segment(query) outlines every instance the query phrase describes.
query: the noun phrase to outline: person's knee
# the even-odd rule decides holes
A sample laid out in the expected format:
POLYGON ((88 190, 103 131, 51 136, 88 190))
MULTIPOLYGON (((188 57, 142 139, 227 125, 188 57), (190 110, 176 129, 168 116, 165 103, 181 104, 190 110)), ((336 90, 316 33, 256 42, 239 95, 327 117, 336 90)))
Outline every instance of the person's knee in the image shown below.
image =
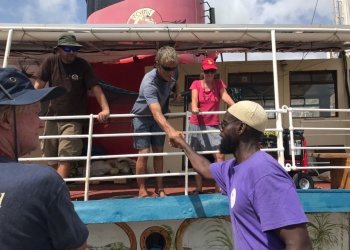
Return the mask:
POLYGON ((164 151, 164 147, 162 146, 156 146, 152 145, 152 149, 153 153, 163 153, 164 151))
POLYGON ((138 156, 137 160, 138 164, 136 165, 141 165, 142 166, 147 164, 148 158, 147 156, 138 156))

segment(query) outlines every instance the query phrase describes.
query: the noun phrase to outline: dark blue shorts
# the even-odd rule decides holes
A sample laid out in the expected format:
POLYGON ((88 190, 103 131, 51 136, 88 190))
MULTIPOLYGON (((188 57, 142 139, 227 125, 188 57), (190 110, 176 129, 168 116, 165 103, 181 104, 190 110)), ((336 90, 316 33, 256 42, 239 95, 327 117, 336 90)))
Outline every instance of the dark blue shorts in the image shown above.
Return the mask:
MULTIPOLYGON (((156 132, 164 132, 160 127, 153 117, 136 117, 132 119, 134 129, 134 133, 156 132)), ((137 149, 143 149, 150 148, 151 145, 158 147, 163 147, 164 145, 165 139, 165 135, 156 135, 152 136, 146 135, 148 136, 134 136, 134 148, 137 149)))

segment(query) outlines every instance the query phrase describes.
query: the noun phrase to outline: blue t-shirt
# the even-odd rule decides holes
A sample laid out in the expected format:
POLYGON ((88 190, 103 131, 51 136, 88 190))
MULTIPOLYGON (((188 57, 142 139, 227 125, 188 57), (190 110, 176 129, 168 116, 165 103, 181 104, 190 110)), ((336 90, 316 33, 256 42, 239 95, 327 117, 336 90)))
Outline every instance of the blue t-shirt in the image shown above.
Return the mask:
POLYGON ((159 103, 161 107, 163 115, 164 114, 169 112, 168 99, 171 93, 172 89, 175 84, 178 74, 176 70, 175 74, 174 79, 168 82, 163 80, 158 74, 156 67, 154 69, 147 73, 144 77, 141 83, 139 91, 139 95, 131 111, 132 114, 147 115, 153 115, 148 106, 153 103, 159 103))
POLYGON ((294 182, 287 172, 282 168, 274 158, 265 152, 261 151, 257 151, 248 159, 240 164, 236 165, 236 159, 211 164, 210 169, 213 176, 216 181, 222 189, 222 193, 228 196, 229 206, 234 238, 235 249, 285 249, 285 244, 274 232, 274 230, 285 226, 304 223, 308 222, 295 188, 294 182))
POLYGON ((12 161, 5 157, 0 156, 0 249, 5 250, 21 249, 32 250, 39 250, 58 249, 62 250, 75 249, 84 244, 88 236, 88 230, 75 211, 73 204, 70 199, 69 191, 65 183, 55 170, 49 167, 36 164, 23 164, 12 161))

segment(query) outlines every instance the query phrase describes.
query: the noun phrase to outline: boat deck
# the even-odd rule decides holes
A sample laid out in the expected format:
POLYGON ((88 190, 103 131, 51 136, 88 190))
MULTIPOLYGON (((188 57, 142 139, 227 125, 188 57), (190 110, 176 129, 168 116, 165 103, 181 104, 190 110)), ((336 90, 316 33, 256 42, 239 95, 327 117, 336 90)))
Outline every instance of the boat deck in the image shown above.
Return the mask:
MULTIPOLYGON (((71 193, 75 209, 85 224, 91 224, 152 221, 179 220, 198 218, 208 218, 222 216, 229 216, 230 212, 227 203, 227 197, 214 193, 214 186, 212 181, 204 181, 203 189, 206 194, 194 195, 184 195, 183 178, 175 177, 164 179, 165 189, 168 195, 167 197, 157 197, 152 190, 155 188, 149 178, 149 194, 153 196, 152 198, 136 198, 138 193, 137 182, 134 180, 126 184, 102 183, 90 185, 89 201, 83 201, 84 185, 78 183, 75 187, 71 187, 71 193), (130 208, 133 209, 131 213, 130 208)), ((348 213, 350 206, 350 189, 330 189, 330 182, 315 180, 315 189, 298 189, 298 194, 304 209, 305 213, 348 213)), ((193 190, 195 182, 193 176, 189 181, 189 191, 193 190)))
MULTIPOLYGON (((115 183, 112 181, 102 181, 95 183, 90 184, 89 189, 89 200, 111 199, 126 198, 134 198, 138 197, 138 187, 136 179, 129 179, 127 183, 115 183)), ((168 196, 185 195, 185 181, 184 177, 164 177, 163 181, 164 183, 164 189, 168 196)), ((70 190, 72 201, 84 201, 84 190, 85 188, 84 183, 76 183, 73 185, 68 185, 70 190)), ((215 193, 214 182, 213 180, 203 180, 203 194, 211 194, 215 193)), ((315 176, 313 177, 316 189, 331 189, 331 183, 320 179, 315 176)), ((149 196, 157 197, 154 191, 155 187, 155 178, 150 178, 146 180, 149 196)), ((189 195, 195 188, 195 181, 194 176, 190 176, 188 186, 189 186, 188 190, 189 195)))

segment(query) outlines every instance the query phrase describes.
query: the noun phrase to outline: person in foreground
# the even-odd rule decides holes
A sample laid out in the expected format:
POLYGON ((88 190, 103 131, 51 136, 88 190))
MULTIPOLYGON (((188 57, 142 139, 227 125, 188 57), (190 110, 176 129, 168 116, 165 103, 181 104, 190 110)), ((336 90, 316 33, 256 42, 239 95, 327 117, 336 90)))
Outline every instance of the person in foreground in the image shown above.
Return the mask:
MULTIPOLYGON (((211 58, 203 59, 201 73, 203 75, 203 79, 194 81, 191 85, 190 89, 191 91, 191 107, 192 113, 190 120, 189 130, 194 132, 198 131, 215 130, 219 130, 219 114, 202 115, 198 112, 213 111, 220 111, 220 103, 222 99, 228 106, 232 106, 234 102, 227 92, 226 87, 222 80, 214 78, 217 68, 215 61, 211 58)), ((189 137, 189 144, 197 151, 211 151, 219 149, 220 137, 218 133, 207 133, 203 134, 199 133, 191 133, 189 137)), ((202 177, 198 175, 195 175, 196 184, 196 188, 191 194, 202 194, 202 177)), ((220 162, 225 160, 225 155, 220 153, 214 153, 213 156, 216 162, 220 162)), ((220 192, 220 188, 215 183, 215 192, 220 192)))
POLYGON ((36 164, 23 164, 17 162, 18 158, 36 149, 39 142, 38 129, 43 127, 43 122, 37 117, 41 109, 41 102, 62 96, 66 90, 62 87, 47 88, 40 90, 35 90, 30 80, 16 68, 0 68, 0 245, 2 250, 11 250, 18 249, 35 250, 39 249, 44 250, 55 249, 66 250, 77 249, 81 250, 86 249, 86 242, 89 234, 88 230, 75 211, 71 201, 69 191, 64 181, 56 171, 49 167, 36 164))
MULTIPOLYGON (((156 67, 145 75, 141 83, 138 97, 131 111, 132 114, 145 115, 141 117, 136 117, 132 120, 135 133, 156 132, 164 132, 171 138, 179 134, 184 137, 183 133, 174 129, 167 120, 164 114, 169 113, 169 97, 175 85, 176 87, 178 61, 178 57, 175 49, 169 46, 162 46, 157 52, 155 59, 156 63, 156 67)), ((153 153, 162 153, 164 150, 165 135, 156 135, 152 136, 134 136, 134 148, 139 150, 138 154, 145 154, 150 153, 151 146, 153 153)), ((136 163, 136 174, 147 174, 147 156, 138 156, 136 163)), ((155 173, 163 173, 163 156, 154 156, 154 169, 155 173)), ((149 196, 146 187, 144 178, 138 178, 139 194, 140 198, 149 196)), ((157 186, 154 192, 159 196, 166 196, 163 185, 163 177, 156 177, 157 186)), ((175 94, 174 100, 180 98, 175 94)))
POLYGON ((220 152, 224 154, 232 153, 234 158, 221 162, 212 163, 197 153, 179 136, 170 141, 171 146, 183 149, 196 171, 204 178, 215 179, 221 188, 223 194, 228 196, 230 214, 233 230, 235 249, 283 249, 312 250, 312 245, 308 233, 306 225, 308 221, 304 212, 293 181, 286 171, 282 168, 274 158, 265 152, 259 149, 259 139, 265 129, 267 121, 267 114, 259 104, 249 101, 240 101, 229 108, 220 124, 221 136, 220 152))
MULTIPOLYGON (((76 42, 76 37, 70 33, 63 33, 60 37, 55 48, 57 54, 48 56, 33 75, 36 81, 34 85, 36 89, 44 88, 48 82, 50 86, 62 86, 66 88, 67 92, 65 95, 55 100, 51 101, 46 115, 51 116, 71 116, 86 115, 87 107, 87 91, 91 89, 97 100, 102 110, 98 114, 97 121, 105 123, 108 119, 110 112, 107 100, 100 86, 92 68, 86 60, 77 56, 78 50, 83 46, 76 42)), ((63 138, 59 139, 46 139, 42 141, 42 151, 44 157, 63 157, 80 156, 82 152, 83 142, 81 138, 63 138)), ((64 120, 46 120, 45 126, 44 135, 78 135, 82 134, 84 119, 68 120, 64 120)), ((68 178, 70 174, 71 162, 66 160, 60 160, 59 162, 55 161, 49 161, 48 164, 58 171, 63 178, 68 178)))

